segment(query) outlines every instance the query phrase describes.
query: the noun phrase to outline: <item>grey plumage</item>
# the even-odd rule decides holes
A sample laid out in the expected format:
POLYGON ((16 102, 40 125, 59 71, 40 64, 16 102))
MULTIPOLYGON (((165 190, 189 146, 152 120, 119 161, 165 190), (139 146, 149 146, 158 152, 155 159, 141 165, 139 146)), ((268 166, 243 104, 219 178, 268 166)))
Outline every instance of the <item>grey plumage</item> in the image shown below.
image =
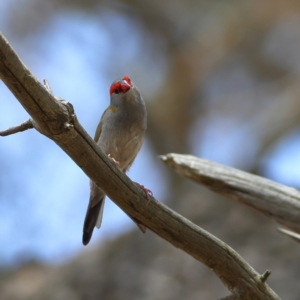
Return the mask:
MULTIPOLYGON (((141 96, 139 91, 126 75, 122 78, 117 80, 111 85, 110 92, 111 96, 110 105, 105 111, 102 116, 95 135, 95 140, 103 152, 110 156, 118 162, 121 170, 126 172, 132 164, 142 145, 143 140, 147 125, 147 114, 145 104, 141 96)), ((101 189, 92 181, 90 181, 90 197, 83 228, 83 244, 87 245, 91 238, 95 225, 100 229, 101 224, 105 199, 105 195, 101 189)), ((144 232, 146 228, 142 225, 137 223, 140 229, 144 232)))

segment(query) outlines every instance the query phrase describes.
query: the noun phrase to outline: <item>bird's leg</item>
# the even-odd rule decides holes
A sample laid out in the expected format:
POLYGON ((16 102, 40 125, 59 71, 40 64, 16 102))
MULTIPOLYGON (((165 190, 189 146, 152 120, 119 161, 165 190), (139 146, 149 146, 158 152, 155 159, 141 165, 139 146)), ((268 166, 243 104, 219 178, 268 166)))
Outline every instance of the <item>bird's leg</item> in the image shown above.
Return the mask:
POLYGON ((148 199, 148 204, 150 200, 150 195, 151 197, 153 196, 153 192, 149 189, 146 188, 142 185, 136 182, 134 182, 136 185, 144 191, 147 199, 148 199))
POLYGON ((119 162, 112 157, 111 154, 108 154, 108 156, 113 162, 116 166, 120 167, 120 166, 119 162))

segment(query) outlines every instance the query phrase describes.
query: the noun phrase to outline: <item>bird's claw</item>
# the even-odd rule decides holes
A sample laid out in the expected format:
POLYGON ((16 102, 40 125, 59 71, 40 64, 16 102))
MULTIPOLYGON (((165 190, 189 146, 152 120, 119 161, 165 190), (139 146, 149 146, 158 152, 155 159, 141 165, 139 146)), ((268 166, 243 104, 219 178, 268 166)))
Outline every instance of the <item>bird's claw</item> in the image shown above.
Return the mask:
POLYGON ((112 157, 111 154, 108 154, 108 156, 113 162, 116 166, 120 167, 120 166, 119 162, 112 157))
POLYGON ((150 198, 151 197, 153 196, 153 192, 149 189, 146 188, 142 185, 136 182, 134 182, 135 184, 145 192, 146 197, 148 201, 149 204, 150 198))

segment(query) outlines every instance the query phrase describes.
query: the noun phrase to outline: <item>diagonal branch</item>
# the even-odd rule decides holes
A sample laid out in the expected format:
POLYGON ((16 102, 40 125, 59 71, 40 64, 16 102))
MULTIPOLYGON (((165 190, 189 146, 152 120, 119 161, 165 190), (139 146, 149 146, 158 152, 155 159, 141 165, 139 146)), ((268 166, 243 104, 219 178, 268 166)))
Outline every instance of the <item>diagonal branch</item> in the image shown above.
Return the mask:
POLYGON ((257 299, 272 300, 280 298, 261 280, 261 276, 250 266, 230 247, 218 239, 181 216, 153 198, 149 203, 144 194, 124 173, 120 171, 100 149, 81 126, 69 105, 53 96, 28 70, 19 59, 4 37, 0 34, 0 77, 31 116, 34 121, 34 127, 51 139, 68 154, 87 176, 97 183, 110 198, 122 209, 164 239, 168 241, 176 247, 181 249, 209 267, 220 279, 230 291, 241 296, 235 299, 253 300, 257 299))
POLYGON ((298 242, 300 242, 300 234, 298 234, 292 231, 282 228, 278 228, 278 231, 288 236, 298 242))
POLYGON ((160 157, 168 166, 172 168, 180 175, 203 185, 216 192, 224 195, 230 198, 241 202, 258 210, 268 216, 274 219, 279 223, 284 225, 294 231, 300 233, 300 192, 296 189, 281 185, 270 180, 235 169, 189 155, 171 154, 160 157))

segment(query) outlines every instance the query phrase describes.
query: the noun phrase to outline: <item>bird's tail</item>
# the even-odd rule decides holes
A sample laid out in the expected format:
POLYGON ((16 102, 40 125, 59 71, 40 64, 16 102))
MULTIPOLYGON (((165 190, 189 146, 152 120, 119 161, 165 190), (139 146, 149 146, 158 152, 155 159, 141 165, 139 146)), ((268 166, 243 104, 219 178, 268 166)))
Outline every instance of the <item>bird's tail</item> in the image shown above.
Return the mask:
POLYGON ((103 192, 97 187, 95 183, 91 182, 91 190, 90 199, 85 218, 83 229, 83 236, 82 241, 84 245, 88 244, 91 238, 93 233, 94 227, 100 228, 102 220, 104 205, 105 200, 105 196, 103 192))

